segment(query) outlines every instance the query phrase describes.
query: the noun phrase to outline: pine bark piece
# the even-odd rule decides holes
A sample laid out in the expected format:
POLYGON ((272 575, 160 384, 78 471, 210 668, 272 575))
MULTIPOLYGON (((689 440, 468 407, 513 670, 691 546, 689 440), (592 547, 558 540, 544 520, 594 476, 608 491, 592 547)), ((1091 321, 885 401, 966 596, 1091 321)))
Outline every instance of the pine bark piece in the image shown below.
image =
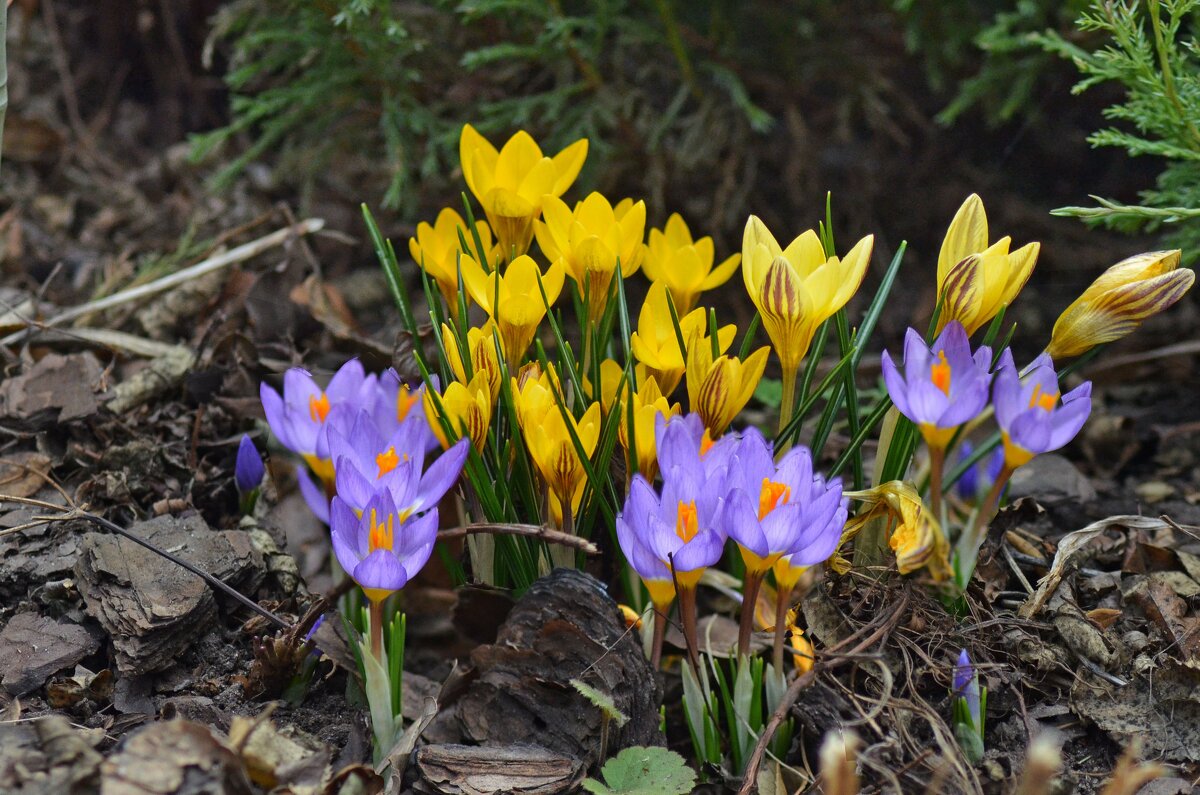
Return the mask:
POLYGON ((617 708, 630 719, 622 728, 610 722, 608 753, 633 745, 661 745, 664 741, 658 727, 662 689, 634 633, 628 633, 621 613, 600 582, 589 575, 571 569, 557 569, 534 584, 508 614, 494 644, 477 647, 470 657, 479 674, 457 706, 457 724, 464 742, 490 746, 535 745, 582 761, 586 770, 598 759, 602 712, 569 683, 576 678, 611 697, 617 708))
POLYGON ((241 759, 207 727, 184 720, 174 720, 148 725, 127 739, 118 751, 101 765, 101 795, 162 795, 166 793, 177 795, 250 795, 254 792, 241 759))
POLYGON ((20 696, 42 687, 48 678, 58 671, 71 667, 99 648, 100 638, 79 625, 58 623, 55 619, 33 613, 21 613, 14 616, 0 632, 0 670, 4 687, 11 695, 20 696))
POLYGON ((481 747, 458 745, 430 745, 418 749, 415 760, 420 777, 415 788, 418 792, 442 795, 489 795, 493 793, 510 793, 514 795, 551 795, 575 790, 582 779, 584 770, 580 761, 574 757, 557 754, 536 746, 481 747))
POLYGON ((22 374, 6 379, 0 387, 0 418, 16 421, 24 427, 39 429, 89 416, 97 411, 99 404, 97 394, 103 387, 103 372, 95 356, 87 352, 69 355, 47 354, 22 374))
MULTIPOLYGON (((76 571, 87 612, 98 620, 112 638, 118 670, 124 675, 139 675, 168 668, 180 653, 206 631, 216 616, 218 602, 204 580, 127 538, 101 533, 85 534, 76 571)), ((163 516, 132 526, 129 531, 186 560, 243 592, 250 592, 262 581, 263 561, 244 531, 212 531, 198 514, 182 518, 163 516)))

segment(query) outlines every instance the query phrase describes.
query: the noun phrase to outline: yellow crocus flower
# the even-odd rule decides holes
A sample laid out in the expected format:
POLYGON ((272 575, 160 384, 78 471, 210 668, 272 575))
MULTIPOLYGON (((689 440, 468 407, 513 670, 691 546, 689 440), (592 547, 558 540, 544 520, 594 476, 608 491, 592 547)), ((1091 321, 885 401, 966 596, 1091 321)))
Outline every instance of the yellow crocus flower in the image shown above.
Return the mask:
POLYGON ((586 479, 586 471, 574 444, 569 427, 574 429, 585 454, 589 457, 593 454, 599 439, 601 423, 601 407, 599 402, 593 402, 578 421, 568 413, 566 418, 552 390, 550 378, 543 374, 538 379, 529 378, 522 384, 516 379, 512 380, 518 420, 530 456, 548 488, 553 499, 558 501, 561 527, 561 505, 570 500, 572 516, 576 515, 586 479))
POLYGON ((623 390, 616 407, 619 412, 618 439, 627 456, 627 460, 636 460, 638 472, 652 482, 657 472, 656 425, 658 415, 668 418, 682 413, 680 403, 671 404, 661 391, 653 375, 649 375, 639 382, 639 388, 632 396, 632 408, 626 406, 626 397, 629 393, 628 389, 623 390), (628 412, 632 411, 635 450, 630 451, 628 412))
POLYGON ((744 231, 742 258, 745 285, 762 318, 763 325, 780 358, 785 380, 792 380, 807 352, 818 327, 847 303, 861 284, 872 254, 873 234, 862 238, 842 260, 835 256, 826 258, 821 242, 814 231, 807 230, 783 249, 759 217, 750 216, 744 231))
POLYGON ((589 320, 596 321, 608 307, 608 297, 616 267, 620 264, 622 276, 627 278, 639 268, 644 257, 644 242, 646 209, 643 201, 622 200, 615 209, 603 195, 593 192, 572 210, 557 197, 547 196, 543 206, 543 220, 535 224, 538 243, 547 258, 561 265, 576 283, 582 296, 587 296, 589 320))
POLYGON ((520 130, 509 139, 499 151, 469 124, 464 126, 460 138, 460 156, 464 177, 470 189, 484 208, 487 218, 501 245, 502 255, 506 260, 526 253, 533 238, 533 221, 541 215, 544 196, 561 196, 575 180, 586 158, 588 147, 588 139, 581 139, 568 146, 552 158, 544 156, 539 146, 526 131, 520 130))
MULTIPOLYGON (((497 271, 487 274, 474 262, 463 261, 464 282, 471 296, 488 314, 498 327, 510 370, 514 370, 530 344, 547 310, 538 282, 540 272, 532 257, 522 255, 513 260, 502 275, 497 271)), ((552 305, 557 299, 563 286, 564 272, 561 264, 554 263, 541 278, 546 300, 552 305)))
MULTIPOLYGON (((654 376, 664 395, 672 395, 683 375, 686 363, 685 353, 681 349, 667 301, 668 291, 664 282, 653 282, 639 312, 638 327, 631 335, 631 351, 635 359, 645 367, 647 373, 654 376)), ((708 324, 704 309, 696 309, 680 318, 680 330, 686 345, 691 345, 694 337, 697 344, 711 347, 711 338, 706 336, 708 324)), ((718 329, 718 352, 723 353, 730 347, 736 334, 735 326, 727 325, 718 329)))
POLYGON ((741 254, 733 254, 714 268, 714 246, 712 238, 707 236, 694 240, 686 223, 678 213, 670 215, 663 230, 651 229, 644 264, 644 273, 651 281, 665 284, 681 317, 693 308, 701 292, 719 287, 729 280, 741 261, 741 254))
MULTIPOLYGON (((439 212, 433 226, 424 221, 418 224, 416 236, 409 239, 409 250, 413 260, 433 278, 451 311, 457 312, 458 272, 458 256, 475 262, 474 240, 465 221, 456 211, 450 208, 445 208, 439 212), (460 229, 467 242, 469 249, 463 253, 459 236, 460 229)), ((491 231, 486 221, 478 220, 475 225, 482 245, 490 260, 486 265, 490 268, 494 263, 498 251, 493 244, 491 231)))
POLYGON ((1041 246, 1036 241, 1010 252, 1011 238, 1006 236, 989 246, 987 218, 982 201, 978 195, 972 194, 964 202, 955 215, 945 236, 939 253, 937 277, 938 294, 942 302, 937 328, 939 332, 949 321, 958 320, 970 335, 989 322, 1003 307, 1011 304, 1027 282, 1035 265, 1041 246))
MULTIPOLYGON (((848 520, 842 536, 842 543, 852 537, 868 523, 876 519, 885 519, 890 529, 889 544, 896 556, 899 574, 907 574, 925 566, 934 580, 940 582, 951 577, 948 543, 937 520, 928 509, 912 484, 902 481, 891 481, 867 490, 845 492, 846 496, 864 503, 857 513, 848 520)), ((840 565, 834 565, 831 558, 831 568, 843 574, 845 561, 837 555, 840 565)))
POLYGON ((1131 333, 1147 318, 1168 308, 1179 300, 1192 286, 1195 280, 1195 272, 1187 268, 1180 269, 1181 250, 1142 253, 1125 259, 1106 270, 1062 313, 1054 326, 1050 342, 1045 351, 1054 359, 1078 356, 1099 344, 1115 341, 1131 333))
MULTIPOLYGON (((468 357, 471 363, 472 376, 483 373, 486 378, 492 403, 496 401, 500 389, 502 373, 496 340, 493 334, 494 325, 489 321, 484 327, 472 327, 467 330, 468 357)), ((464 384, 468 382, 462 354, 459 348, 458 339, 448 325, 442 323, 442 336, 445 352, 450 369, 455 379, 464 384)))
POLYGON ((734 356, 722 355, 713 359, 711 345, 694 340, 689 346, 686 374, 690 410, 699 414, 711 438, 715 440, 721 435, 750 399, 764 372, 769 351, 767 346, 760 348, 743 361, 734 356))
POLYGON ((588 376, 584 375, 582 384, 585 394, 590 395, 591 399, 600 401, 603 413, 607 415, 618 400, 618 390, 623 388, 624 369, 615 359, 607 358, 600 363, 600 382, 598 390, 593 384, 588 376))
POLYGON ((452 427, 458 431, 458 435, 453 439, 448 438, 439 419, 437 406, 429 389, 425 390, 424 407, 430 428, 444 449, 448 449, 458 438, 469 437, 476 450, 482 450, 487 437, 487 431, 491 420, 493 404, 486 374, 479 370, 469 383, 451 382, 440 396, 442 411, 452 427))

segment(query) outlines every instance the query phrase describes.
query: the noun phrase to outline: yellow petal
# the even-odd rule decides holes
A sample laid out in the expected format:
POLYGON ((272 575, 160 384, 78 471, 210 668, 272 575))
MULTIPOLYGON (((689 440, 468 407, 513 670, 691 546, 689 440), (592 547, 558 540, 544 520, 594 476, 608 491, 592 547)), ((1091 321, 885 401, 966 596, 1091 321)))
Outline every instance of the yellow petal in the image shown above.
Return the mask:
POLYGON ((587 157, 589 144, 588 139, 584 138, 572 143, 552 158, 556 176, 552 191, 555 196, 561 196, 575 181, 587 157))
POLYGON ((781 255, 791 263, 794 269, 802 278, 806 277, 826 262, 826 256, 819 238, 813 230, 807 230, 792 241, 781 255))
POLYGON ((480 171, 493 172, 498 155, 494 146, 475 130, 471 124, 465 124, 460 135, 460 161, 467 184, 476 197, 480 197, 483 191, 477 188, 476 179, 480 171))
POLYGON ((743 274, 747 291, 753 297, 759 293, 766 272, 774 258, 782 254, 782 249, 764 223, 756 216, 750 215, 744 230, 742 252, 743 274))
POLYGON ((728 281, 741 263, 741 254, 735 253, 713 268, 701 284, 701 290, 705 291, 713 289, 722 285, 728 281))
POLYGON ((945 282, 951 268, 969 255, 980 253, 988 247, 988 228, 986 215, 981 198, 976 194, 971 194, 958 209, 945 236, 939 253, 937 279, 939 295, 943 290, 945 282))
POLYGON ((519 130, 501 148, 495 168, 496 185, 516 192, 524 179, 543 158, 541 150, 526 130, 519 130))

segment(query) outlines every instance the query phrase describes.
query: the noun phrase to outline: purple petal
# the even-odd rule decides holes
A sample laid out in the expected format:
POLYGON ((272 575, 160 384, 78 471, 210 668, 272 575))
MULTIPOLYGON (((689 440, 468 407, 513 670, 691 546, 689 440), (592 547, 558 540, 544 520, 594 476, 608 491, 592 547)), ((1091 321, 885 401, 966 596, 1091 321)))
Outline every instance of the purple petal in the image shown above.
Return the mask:
POLYGON ((788 503, 772 509, 759 523, 766 540, 767 554, 783 553, 795 547, 807 528, 804 521, 804 506, 799 503, 788 503))
POLYGON ((416 510, 421 510, 426 506, 436 505, 442 498, 457 482, 466 459, 471 449, 470 438, 463 437, 434 461, 421 479, 419 484, 416 510))
POLYGON ((904 345, 904 363, 906 374, 917 370, 923 371, 927 368, 930 357, 930 352, 921 334, 911 327, 906 330, 904 345))
POLYGON ((349 573, 361 588, 382 591, 398 591, 406 585, 409 578, 405 568, 397 557, 386 549, 377 549, 356 565, 349 573))
POLYGON ((993 381, 992 393, 997 425, 1003 430, 1007 432, 1014 419, 1025 409, 1022 386, 1015 368, 1012 364, 1010 354, 1008 363, 1003 364, 997 372, 993 381))
POLYGON ((956 320, 947 324, 932 346, 932 353, 942 352, 945 356, 947 361, 954 373, 973 367, 974 361, 971 353, 969 340, 965 330, 961 323, 956 320))
POLYGON ((811 452, 804 445, 799 445, 787 452, 779 463, 778 470, 773 480, 785 484, 792 492, 792 500, 802 500, 806 498, 813 485, 814 477, 811 452))
POLYGON ((331 537, 333 550, 340 566, 347 572, 353 571, 363 557, 367 554, 368 546, 367 534, 363 524, 352 508, 335 496, 330 509, 331 523, 331 537))
POLYGON ((354 400, 360 396, 365 377, 364 369, 359 359, 351 359, 342 365, 330 381, 325 391, 331 403, 339 403, 350 400, 354 400))
POLYGON ((937 420, 937 426, 944 428, 949 428, 958 426, 976 417, 985 407, 988 399, 989 385, 983 378, 973 377, 958 393, 953 395, 945 409, 937 420))
POLYGON ((722 555, 724 546, 724 536, 712 531, 702 531, 689 542, 680 547, 674 555, 672 561, 677 572, 688 572, 714 565, 719 561, 722 555))
POLYGON ((260 397, 269 427, 284 447, 295 452, 305 452, 296 448, 292 438, 291 429, 283 399, 273 388, 264 383, 260 387, 260 397))
POLYGON ((258 488, 265 473, 265 467, 256 447, 248 435, 243 435, 239 443, 235 466, 235 482, 239 491, 246 493, 258 488))
POLYGON ((323 487, 317 484, 311 476, 305 465, 298 465, 295 470, 300 492, 304 500, 312 512, 319 520, 328 525, 331 521, 330 504, 323 487))
POLYGON ((928 379, 922 378, 913 380, 910 384, 908 395, 912 415, 905 415, 915 423, 920 424, 930 423, 945 427, 949 427, 938 423, 941 416, 946 413, 949 406, 949 397, 928 379))
POLYGON ((1066 445, 1076 436, 1090 415, 1091 407, 1090 397, 1075 398, 1069 403, 1059 408, 1054 412, 1053 425, 1049 442, 1049 450, 1056 450, 1066 445))
POLYGON ((404 522, 396 530, 395 554, 401 559, 409 578, 414 578, 427 562, 436 543, 439 519, 438 511, 434 509, 421 516, 404 522))
POLYGON ((763 558, 767 557, 771 551, 768 539, 757 517, 757 509, 752 498, 743 490, 738 488, 731 491, 725 501, 720 520, 721 527, 729 537, 746 550, 763 558))
POLYGON ((1052 436, 1054 425, 1052 413, 1036 408, 1022 413, 1013 420, 1008 429, 1009 438, 1013 444, 1031 453, 1039 454, 1051 450, 1052 436))
POLYGON ((907 383, 893 362, 889 353, 885 350, 882 355, 881 361, 883 376, 888 393, 893 403, 901 414, 911 419, 912 413, 907 396, 907 383))
POLYGON ((374 483, 361 473, 349 457, 341 457, 335 463, 335 485, 338 496, 354 510, 364 510, 375 494, 374 483))

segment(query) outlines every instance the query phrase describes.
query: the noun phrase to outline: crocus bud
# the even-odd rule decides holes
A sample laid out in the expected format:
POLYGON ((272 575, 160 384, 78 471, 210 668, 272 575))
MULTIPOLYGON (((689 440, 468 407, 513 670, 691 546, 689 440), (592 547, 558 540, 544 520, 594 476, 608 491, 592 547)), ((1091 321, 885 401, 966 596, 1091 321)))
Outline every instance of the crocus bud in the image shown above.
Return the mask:
POLYGON ((977 673, 972 664, 968 653, 964 648, 960 653, 954 669, 952 702, 953 706, 953 721, 957 738, 967 758, 977 764, 983 757, 984 749, 984 711, 986 707, 986 689, 980 687, 977 673))
POLYGON ((1193 285, 1196 274, 1189 268, 1179 268, 1181 252, 1177 250, 1142 253, 1128 258, 1107 269, 1064 311, 1055 324, 1046 352, 1054 359, 1078 356, 1099 344, 1115 341, 1131 333, 1147 318, 1168 308, 1179 300, 1193 285))
POLYGON ((235 467, 235 480, 238 490, 243 494, 247 494, 258 488, 265 473, 265 469, 261 458, 254 444, 248 435, 243 435, 239 444, 235 467))

